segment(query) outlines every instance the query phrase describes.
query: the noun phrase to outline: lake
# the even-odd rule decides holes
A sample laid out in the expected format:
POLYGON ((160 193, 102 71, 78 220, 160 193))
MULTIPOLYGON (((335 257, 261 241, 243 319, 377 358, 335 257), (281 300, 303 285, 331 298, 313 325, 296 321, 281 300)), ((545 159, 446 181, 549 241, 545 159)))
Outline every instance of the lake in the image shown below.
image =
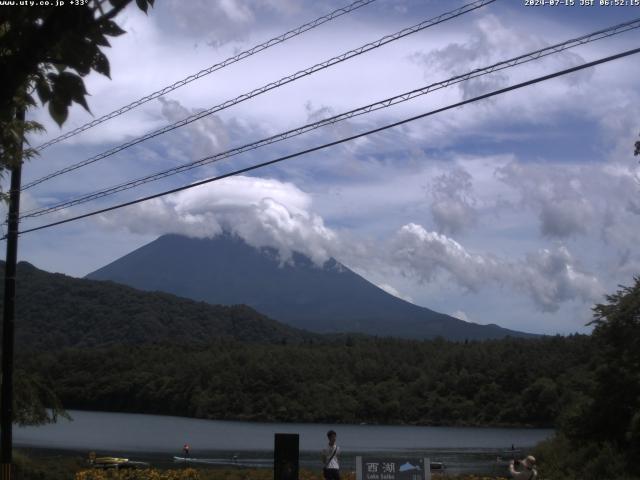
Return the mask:
POLYGON ((370 453, 393 455, 429 456, 433 461, 443 461, 452 468, 453 473, 468 471, 486 474, 488 469, 504 468, 496 463, 496 458, 513 445, 525 450, 554 434, 550 429, 400 426, 266 423, 205 420, 166 416, 81 411, 70 410, 73 421, 62 420, 55 424, 36 427, 14 427, 14 444, 18 447, 76 451, 85 454, 93 450, 101 454, 125 454, 131 458, 148 460, 155 464, 171 462, 173 455, 181 455, 182 444, 189 443, 192 457, 211 459, 213 463, 227 462, 236 454, 240 462, 257 466, 270 466, 275 433, 298 433, 300 437, 301 464, 313 468, 320 468, 318 453, 326 441, 326 433, 330 428, 337 431, 339 444, 343 452, 343 466, 348 469, 353 467, 355 456, 370 453))

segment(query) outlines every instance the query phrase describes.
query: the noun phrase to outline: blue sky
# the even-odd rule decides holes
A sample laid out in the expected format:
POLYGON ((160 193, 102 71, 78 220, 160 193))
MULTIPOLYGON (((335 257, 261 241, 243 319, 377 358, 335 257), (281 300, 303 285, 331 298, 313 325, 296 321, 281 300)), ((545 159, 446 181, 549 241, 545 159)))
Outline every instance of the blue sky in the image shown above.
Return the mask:
MULTIPOLYGON (((640 177, 632 146, 640 131, 637 55, 444 113, 238 177, 107 214, 21 236, 20 257, 46 270, 82 276, 167 232, 210 237, 227 228, 252 244, 276 246, 284 262, 297 249, 321 263, 332 255, 387 291, 418 304, 471 321, 540 333, 587 332, 591 306, 639 273, 638 232, 640 221, 640 177)), ((47 205, 237 146, 509 58, 639 17, 640 7, 561 6, 527 7, 523 1, 499 0, 476 11, 412 35, 238 105, 25 192, 23 210, 47 205)), ((343 5, 339 1, 196 0, 159 2, 147 17, 132 7, 119 18, 127 32, 108 49, 113 80, 96 75, 86 78, 92 112, 97 117, 343 5)), ((48 149, 24 167, 23 182, 31 180, 332 57, 460 6, 464 2, 381 0, 211 75, 48 149)), ((426 96, 95 202, 23 223, 24 229, 192 182, 367 130, 521 81, 640 46, 640 31, 633 31, 435 92, 426 96)), ((31 142, 36 145, 95 118, 75 107, 62 131, 38 110, 30 114, 47 126, 47 133, 31 142)))

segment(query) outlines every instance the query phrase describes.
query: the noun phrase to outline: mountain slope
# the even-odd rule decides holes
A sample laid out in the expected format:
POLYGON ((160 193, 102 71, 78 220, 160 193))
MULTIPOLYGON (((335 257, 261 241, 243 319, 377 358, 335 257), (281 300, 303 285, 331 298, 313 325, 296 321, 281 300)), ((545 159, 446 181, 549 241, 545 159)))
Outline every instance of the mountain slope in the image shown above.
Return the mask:
MULTIPOLYGON (((127 286, 76 278, 45 272, 25 262, 20 262, 18 266, 17 285, 16 342, 20 349, 39 350, 61 349, 67 347, 101 347, 113 345, 138 345, 154 343, 205 344, 220 339, 265 343, 300 343, 315 336, 272 320, 244 305, 226 306, 212 305, 158 292, 143 292, 127 286)), ((0 262, 0 273, 4 272, 4 262, 0 262)), ((0 304, 4 294, 0 290, 0 304)))
POLYGON ((247 304, 268 316, 296 327, 317 332, 358 332, 375 335, 395 336, 409 338, 433 338, 439 336, 453 340, 500 338, 507 336, 528 336, 496 325, 482 325, 466 322, 407 302, 385 292, 333 259, 320 268, 303 255, 295 254, 293 264, 279 265, 274 249, 255 249, 233 235, 224 234, 211 239, 197 239, 176 235, 165 235, 87 276, 91 279, 112 281, 151 291, 161 291, 214 304, 247 304))

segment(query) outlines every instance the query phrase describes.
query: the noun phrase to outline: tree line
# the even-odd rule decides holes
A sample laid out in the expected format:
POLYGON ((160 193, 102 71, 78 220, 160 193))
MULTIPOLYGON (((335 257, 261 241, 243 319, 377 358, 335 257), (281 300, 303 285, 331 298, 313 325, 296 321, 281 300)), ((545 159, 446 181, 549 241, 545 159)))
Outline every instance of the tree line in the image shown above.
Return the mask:
POLYGON ((249 344, 230 341, 220 341, 205 345, 177 345, 123 346, 95 349, 70 349, 21 358, 24 367, 51 381, 66 408, 179 415, 199 418, 299 422, 381 423, 388 424, 513 426, 522 425, 552 427, 563 405, 569 401, 580 382, 587 382, 585 366, 589 361, 588 347, 590 340, 587 336, 549 337, 531 340, 512 339, 478 342, 417 341, 345 336, 328 343, 276 344, 249 344))
POLYGON ((540 445, 537 450, 547 477, 571 480, 640 479, 640 380, 640 277, 636 277, 632 287, 622 287, 614 294, 607 296, 606 303, 594 306, 594 329, 588 343, 590 357, 584 378, 576 384, 571 397, 572 401, 563 404, 556 421, 557 435, 551 440, 540 445))

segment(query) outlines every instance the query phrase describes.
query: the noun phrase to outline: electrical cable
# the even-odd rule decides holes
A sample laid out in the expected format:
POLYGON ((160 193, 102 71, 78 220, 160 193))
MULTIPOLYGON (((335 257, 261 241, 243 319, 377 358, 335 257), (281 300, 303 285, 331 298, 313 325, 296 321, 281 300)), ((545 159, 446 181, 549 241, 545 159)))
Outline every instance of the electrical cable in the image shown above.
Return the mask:
POLYGON ((443 88, 491 73, 519 65, 587 43, 610 37, 640 27, 640 18, 614 26, 525 54, 485 67, 476 69, 461 75, 392 97, 359 108, 327 118, 250 143, 188 163, 123 183, 50 206, 30 210, 23 213, 20 219, 36 217, 101 198, 120 192, 134 188, 144 184, 215 162, 299 135, 329 125, 407 101, 443 88))
POLYGON ((38 146, 36 150, 41 151, 50 146, 76 135, 108 120, 116 117, 192 82, 212 73, 285 41, 359 8, 367 5, 377 0, 357 0, 349 5, 335 10, 323 16, 242 52, 225 60, 200 71, 122 107, 48 141, 38 146))
POLYGON ((24 234, 75 221, 122 208, 199 186, 264 167, 350 141, 430 116, 511 91, 535 84, 611 61, 635 54, 640 53, 640 47, 630 50, 549 74, 500 89, 415 116, 328 143, 247 167, 214 177, 131 201, 119 204, 62 220, 20 231, 17 234, 24 234))
POLYGON ((42 177, 26 184, 22 187, 23 191, 50 179, 96 162, 145 141, 176 129, 267 92, 345 61, 404 37, 470 12, 488 4, 495 2, 497 0, 477 0, 459 8, 442 14, 438 16, 379 39, 330 59, 285 77, 203 111, 198 112, 170 125, 166 126, 125 143, 85 160, 42 177))

